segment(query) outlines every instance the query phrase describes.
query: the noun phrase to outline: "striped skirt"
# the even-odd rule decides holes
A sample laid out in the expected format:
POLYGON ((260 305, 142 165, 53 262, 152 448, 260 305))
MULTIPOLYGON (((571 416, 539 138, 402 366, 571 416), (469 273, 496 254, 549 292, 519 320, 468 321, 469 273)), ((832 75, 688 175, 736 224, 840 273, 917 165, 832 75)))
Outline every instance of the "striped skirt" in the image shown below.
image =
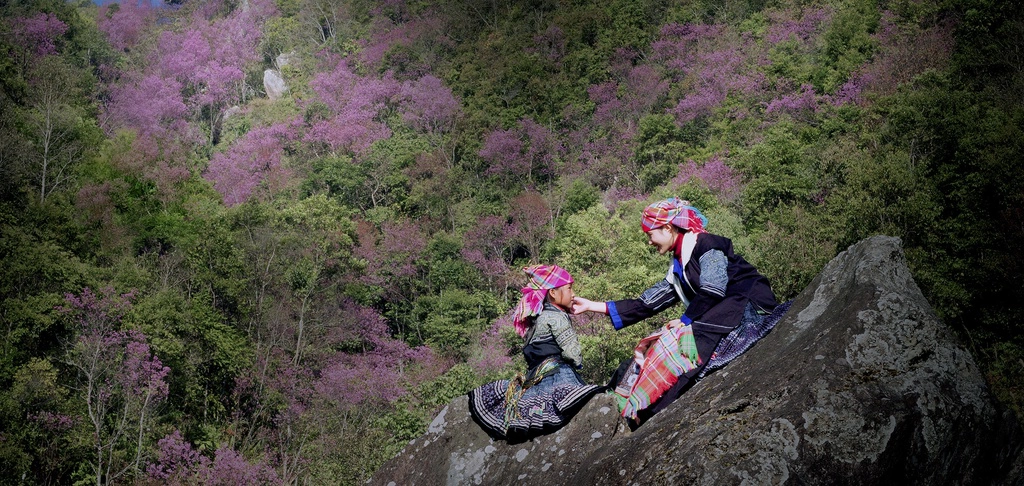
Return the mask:
POLYGON ((474 420, 492 437, 510 440, 525 440, 534 436, 554 431, 565 425, 590 397, 605 390, 605 386, 584 384, 571 367, 563 363, 555 362, 547 372, 539 373, 539 380, 524 379, 521 375, 511 380, 500 380, 486 384, 469 392, 469 409, 474 420))

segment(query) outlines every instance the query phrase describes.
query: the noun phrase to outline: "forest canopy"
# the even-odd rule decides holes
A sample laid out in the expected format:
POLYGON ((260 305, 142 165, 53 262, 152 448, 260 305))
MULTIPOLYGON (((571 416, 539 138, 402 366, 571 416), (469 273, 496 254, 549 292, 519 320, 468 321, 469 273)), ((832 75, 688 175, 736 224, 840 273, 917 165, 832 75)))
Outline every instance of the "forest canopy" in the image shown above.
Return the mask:
MULTIPOLYGON (((425 428, 436 412, 456 396, 524 367, 511 318, 528 263, 557 263, 576 276, 575 293, 595 300, 634 297, 663 276, 665 261, 649 248, 638 217, 646 204, 672 195, 687 199, 707 215, 709 231, 723 235, 768 277, 781 301, 795 297, 837 253, 864 237, 883 233, 901 238, 915 280, 935 309, 974 353, 996 396, 1020 416, 1024 408, 1024 268, 1024 132, 1024 16, 1018 3, 980 0, 636 1, 183 0, 164 3, 33 0, 0 3, 0 421, 0 476, 32 484, 360 483, 425 428)), ((658 319, 615 332, 605 319, 577 316, 586 380, 601 384, 658 319)))

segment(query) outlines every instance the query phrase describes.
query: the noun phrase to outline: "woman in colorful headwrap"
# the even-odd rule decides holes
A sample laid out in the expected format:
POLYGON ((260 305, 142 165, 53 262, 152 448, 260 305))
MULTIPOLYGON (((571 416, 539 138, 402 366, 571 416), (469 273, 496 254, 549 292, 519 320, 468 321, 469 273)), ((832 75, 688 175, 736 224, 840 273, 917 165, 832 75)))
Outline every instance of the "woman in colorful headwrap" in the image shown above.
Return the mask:
MULTIPOLYGON (((647 393, 635 393, 639 403, 627 403, 623 413, 639 424, 671 403, 689 386, 707 363, 719 342, 739 325, 759 322, 778 305, 767 279, 742 257, 734 253, 731 240, 705 232, 707 218, 686 201, 671 198, 649 205, 643 212, 641 225, 651 244, 662 255, 671 253, 671 262, 665 279, 643 292, 640 298, 597 303, 577 296, 574 300, 573 313, 598 312, 609 315, 613 325, 617 330, 652 316, 680 302, 685 305, 685 313, 666 324, 665 332, 673 331, 676 341, 668 343, 679 348, 666 351, 655 338, 646 344, 663 355, 674 355, 677 363, 664 364, 675 376, 669 376, 648 398, 647 393)), ((618 371, 611 384, 621 391, 626 384, 616 382, 624 373, 630 377, 630 366, 635 380, 637 364, 626 362, 618 371)))
POLYGON ((586 385, 575 371, 583 366, 581 349, 568 312, 572 306, 574 295, 572 287, 573 279, 567 271, 555 265, 535 265, 523 270, 531 278, 527 286, 522 288, 523 296, 515 312, 514 325, 518 334, 524 338, 524 354, 528 370, 526 374, 517 374, 512 380, 501 380, 483 385, 469 393, 469 408, 474 419, 492 436, 516 440, 551 431, 563 426, 575 411, 593 395, 603 390, 604 386, 586 385))

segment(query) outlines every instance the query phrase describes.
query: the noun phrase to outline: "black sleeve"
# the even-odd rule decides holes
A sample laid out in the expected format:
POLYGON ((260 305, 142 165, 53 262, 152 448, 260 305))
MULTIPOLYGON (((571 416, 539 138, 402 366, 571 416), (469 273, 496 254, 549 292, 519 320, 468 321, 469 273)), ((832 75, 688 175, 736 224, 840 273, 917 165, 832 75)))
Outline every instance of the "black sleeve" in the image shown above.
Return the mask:
POLYGON ((680 300, 673 287, 667 280, 662 280, 648 289, 638 298, 606 302, 608 313, 616 330, 620 329, 655 315, 679 302, 680 300))

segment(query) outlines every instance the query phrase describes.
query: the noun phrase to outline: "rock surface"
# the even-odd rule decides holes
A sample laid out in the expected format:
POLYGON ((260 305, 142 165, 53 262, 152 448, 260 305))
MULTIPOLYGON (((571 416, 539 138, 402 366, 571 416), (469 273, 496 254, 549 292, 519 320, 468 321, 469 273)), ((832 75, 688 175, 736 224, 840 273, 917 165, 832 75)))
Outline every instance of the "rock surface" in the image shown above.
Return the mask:
POLYGON ((279 54, 275 59, 276 65, 279 71, 286 66, 290 65, 297 56, 295 52, 291 51, 286 53, 279 54))
POLYGON ((263 82, 265 91, 269 99, 274 100, 278 100, 288 91, 288 87, 280 72, 273 69, 266 69, 264 72, 263 82))
POLYGON ((369 483, 382 485, 499 484, 798 484, 802 485, 879 484, 1024 484, 1024 458, 1021 429, 1010 412, 1001 412, 993 400, 972 356, 956 342, 950 329, 936 317, 912 278, 897 238, 873 237, 855 244, 832 260, 800 296, 773 331, 739 359, 701 381, 671 406, 632 433, 620 423, 610 396, 598 395, 563 430, 516 445, 490 439, 469 417, 466 397, 457 398, 440 413, 423 436, 411 442, 376 473, 369 483))

